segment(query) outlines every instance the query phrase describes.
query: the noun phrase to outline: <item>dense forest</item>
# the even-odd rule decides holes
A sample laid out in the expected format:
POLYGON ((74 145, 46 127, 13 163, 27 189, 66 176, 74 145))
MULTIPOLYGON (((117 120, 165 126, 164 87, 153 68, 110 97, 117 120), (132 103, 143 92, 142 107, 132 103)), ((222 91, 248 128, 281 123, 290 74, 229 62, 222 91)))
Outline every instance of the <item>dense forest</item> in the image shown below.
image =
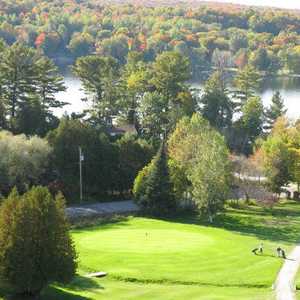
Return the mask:
POLYGON ((300 29, 300 14, 282 10, 263 9, 257 10, 239 6, 214 4, 208 5, 201 5, 197 2, 182 4, 164 6, 150 2, 117 5, 115 1, 108 5, 101 1, 36 1, 32 0, 14 1, 3 0, 0 6, 0 36, 6 43, 11 44, 17 41, 38 49, 51 58, 59 65, 70 65, 80 56, 92 54, 108 55, 113 57, 121 64, 125 64, 127 56, 130 51, 139 51, 143 56, 145 61, 153 61, 158 54, 164 51, 178 51, 189 58, 194 76, 199 77, 202 72, 217 66, 221 63, 227 67, 234 68, 240 68, 249 63, 255 66, 261 71, 269 73, 283 72, 300 73, 299 59, 300 55, 299 39, 300 29))
MULTIPOLYGON (((133 193, 143 207, 152 212, 154 203, 158 201, 159 211, 175 208, 167 202, 160 206, 161 195, 171 192, 163 198, 179 201, 188 198, 198 199, 203 211, 217 211, 227 196, 225 192, 233 189, 232 173, 253 173, 268 176, 268 192, 279 193, 282 186, 292 181, 299 182, 299 122, 290 123, 285 118, 286 111, 282 95, 275 91, 269 108, 264 106, 257 92, 265 75, 280 73, 295 75, 300 72, 300 16, 286 11, 268 9, 258 10, 229 5, 163 6, 139 6, 135 4, 106 4, 96 1, 25 1, 4 1, 0 10, 0 195, 7 196, 15 186, 21 194, 36 185, 47 186, 52 194, 62 191, 69 202, 77 201, 79 194, 79 158, 83 165, 84 198, 88 200, 132 197, 133 193), (66 89, 60 69, 65 65, 80 80, 88 108, 79 113, 66 114, 60 119, 53 113, 54 109, 64 107, 71 99, 57 100, 56 94, 66 89), (190 86, 190 81, 203 75, 207 78, 202 92, 190 86), (79 157, 79 146, 83 150, 84 158, 79 157), (229 89, 228 74, 232 77, 229 89)), ((243 182, 243 188, 247 195, 249 186, 243 182)))

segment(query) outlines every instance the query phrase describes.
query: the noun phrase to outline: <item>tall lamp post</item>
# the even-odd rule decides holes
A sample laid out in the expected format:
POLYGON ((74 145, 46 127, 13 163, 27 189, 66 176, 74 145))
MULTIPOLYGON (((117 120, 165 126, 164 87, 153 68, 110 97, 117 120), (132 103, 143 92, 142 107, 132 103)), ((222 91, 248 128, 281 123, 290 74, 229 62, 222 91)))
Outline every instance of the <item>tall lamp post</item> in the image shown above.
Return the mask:
POLYGON ((84 155, 83 155, 81 147, 79 145, 79 163, 80 179, 80 203, 82 203, 83 199, 83 193, 82 178, 82 163, 84 160, 84 155))

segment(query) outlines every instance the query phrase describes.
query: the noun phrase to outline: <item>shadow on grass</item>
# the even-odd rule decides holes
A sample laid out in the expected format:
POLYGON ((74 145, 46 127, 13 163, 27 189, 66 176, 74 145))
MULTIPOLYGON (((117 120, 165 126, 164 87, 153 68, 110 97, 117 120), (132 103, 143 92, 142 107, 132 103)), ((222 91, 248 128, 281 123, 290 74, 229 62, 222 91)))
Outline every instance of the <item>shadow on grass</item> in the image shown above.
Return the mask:
MULTIPOLYGON (((55 287, 48 287, 50 288, 46 289, 42 296, 41 295, 40 300, 54 300, 59 299, 68 300, 91 300, 91 298, 86 297, 74 294, 70 292, 65 291, 55 287)), ((11 299, 14 300, 20 300, 18 299, 11 299)))
MULTIPOLYGON (((244 206, 239 209, 235 208, 229 208, 226 212, 217 216, 213 224, 208 223, 208 221, 200 217, 198 214, 188 213, 178 216, 167 218, 160 218, 161 220, 178 223, 209 226, 210 227, 221 228, 242 234, 255 236, 262 240, 267 240, 279 242, 296 243, 299 241, 300 224, 300 204, 295 202, 287 202, 283 204, 279 204, 272 209, 267 209, 257 206, 244 206)), ((78 233, 87 231, 91 232, 99 230, 99 225, 103 230, 108 229, 115 229, 122 228, 129 225, 128 221, 130 217, 118 217, 92 220, 89 224, 83 224, 83 226, 79 226, 72 231, 78 233)), ((157 219, 146 215, 139 215, 142 217, 157 219)))
POLYGON ((128 225, 128 221, 129 217, 125 216, 114 216, 112 217, 106 217, 86 219, 81 221, 77 221, 76 223, 72 225, 72 231, 78 233, 88 231, 90 232, 95 230, 95 231, 99 230, 99 226, 101 226, 101 229, 105 229, 118 228, 128 225))
POLYGON ((61 287, 67 288, 76 291, 86 291, 96 289, 104 289, 104 287, 99 284, 95 279, 93 279, 86 277, 80 276, 76 276, 72 282, 70 284, 62 286, 61 287))
POLYGON ((39 298, 35 297, 36 298, 22 296, 18 295, 12 296, 4 296, 4 297, 0 299, 7 300, 56 300, 60 299, 67 300, 91 300, 91 298, 83 297, 79 295, 74 294, 70 292, 64 291, 54 287, 48 287, 39 298))
POLYGON ((0 299, 7 300, 61 300, 59 299, 68 300, 91 300, 91 298, 75 294, 77 292, 87 292, 96 289, 105 289, 97 281, 92 279, 80 276, 76 276, 70 284, 66 285, 52 285, 48 287, 44 290, 39 298, 26 297, 19 295, 8 295, 9 293, 3 289, 0 289, 0 299), (67 289, 74 291, 72 292, 64 290, 67 289))
POLYGON ((282 205, 271 210, 267 210, 256 206, 249 206, 238 209, 229 209, 224 213, 217 216, 212 224, 205 219, 196 214, 187 214, 177 217, 163 220, 167 221, 186 224, 200 225, 224 229, 246 235, 252 235, 262 240, 268 240, 277 242, 296 243, 299 241, 300 224, 300 206, 296 202, 291 208, 291 203, 288 203, 286 208, 282 205))

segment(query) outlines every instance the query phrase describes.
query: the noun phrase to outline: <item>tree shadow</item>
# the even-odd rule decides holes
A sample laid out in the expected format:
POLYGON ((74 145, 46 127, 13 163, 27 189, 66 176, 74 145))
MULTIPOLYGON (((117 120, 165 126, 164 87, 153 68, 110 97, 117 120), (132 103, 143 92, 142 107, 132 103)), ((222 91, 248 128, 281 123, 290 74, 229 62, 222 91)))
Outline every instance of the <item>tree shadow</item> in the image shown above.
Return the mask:
POLYGON ((3 300, 52 300, 56 299, 73 300, 92 300, 90 298, 76 294, 75 293, 79 291, 81 292, 90 291, 94 289, 104 289, 104 287, 100 285, 97 281, 86 277, 80 276, 76 276, 70 284, 64 285, 57 284, 49 286, 44 290, 39 298, 26 297, 22 295, 8 295, 9 293, 3 289, 0 289, 0 300, 2 295, 3 300), (69 289, 69 292, 63 289, 69 289))
POLYGON ((172 218, 164 219, 165 221, 187 224, 207 226, 216 228, 220 228, 238 233, 244 235, 251 235, 256 237, 261 240, 268 240, 278 242, 292 243, 296 243, 299 241, 300 221, 300 211, 294 211, 290 208, 285 209, 283 205, 272 210, 266 210, 262 208, 250 206, 246 208, 236 209, 228 209, 226 213, 223 213, 216 216, 213 223, 210 223, 205 219, 197 214, 186 214, 172 218), (288 218, 293 218, 292 220, 288 218))
MULTIPOLYGON (((77 295, 73 293, 66 291, 60 289, 55 287, 50 287, 50 288, 46 290, 44 294, 41 296, 40 300, 52 300, 56 299, 71 300, 90 300, 92 299, 84 296, 77 295)), ((15 300, 14 298, 13 300, 15 300)))
POLYGON ((81 291, 97 289, 103 289, 105 288, 101 285, 100 285, 98 281, 94 279, 82 276, 76 276, 72 281, 70 284, 64 285, 58 285, 58 286, 74 290, 75 291, 81 291))
POLYGON ((104 218, 87 219, 78 222, 72 226, 72 231, 78 233, 88 231, 90 232, 99 230, 99 226, 101 226, 101 229, 122 228, 120 227, 126 226, 128 225, 128 221, 129 217, 125 216, 115 216, 111 218, 108 218, 110 217, 104 218))
POLYGON ((9 296, 4 296, 3 300, 52 300, 56 299, 73 300, 91 300, 91 298, 89 298, 74 294, 70 292, 65 291, 58 288, 52 287, 50 287, 45 290, 41 296, 37 298, 27 297, 19 295, 9 296))

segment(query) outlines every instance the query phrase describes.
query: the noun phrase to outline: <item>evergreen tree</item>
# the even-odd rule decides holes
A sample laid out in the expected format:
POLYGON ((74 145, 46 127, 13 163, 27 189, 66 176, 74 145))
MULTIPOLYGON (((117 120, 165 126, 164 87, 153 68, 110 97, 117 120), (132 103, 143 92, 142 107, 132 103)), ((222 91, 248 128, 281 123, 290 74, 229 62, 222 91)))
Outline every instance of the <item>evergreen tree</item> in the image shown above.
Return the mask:
POLYGON ((153 77, 151 82, 159 92, 166 96, 171 101, 175 99, 179 92, 186 90, 185 83, 191 77, 190 70, 189 59, 182 55, 178 52, 167 51, 157 56, 157 57, 153 65, 153 77))
POLYGON ((234 105, 228 95, 228 91, 226 88, 222 73, 219 70, 210 77, 205 86, 204 93, 201 99, 202 108, 201 109, 203 117, 209 121, 211 125, 221 130, 227 128, 231 126, 233 113, 234 105))
POLYGON ((235 98, 238 100, 237 107, 239 110, 245 104, 247 100, 255 95, 260 86, 260 76, 259 72, 252 66, 248 65, 243 68, 243 69, 239 71, 234 81, 234 84, 236 88, 235 94, 235 98))
POLYGON ((2 98, 5 104, 7 113, 9 114, 10 128, 13 132, 15 129, 15 119, 22 104, 27 101, 31 94, 35 92, 36 75, 35 68, 35 64, 36 56, 34 50, 17 43, 8 48, 7 47, 3 53, 3 57, 0 64, 1 83, 2 85, 2 98))
POLYGON ((266 130, 270 130, 272 129, 275 122, 278 118, 285 115, 287 111, 287 109, 285 109, 284 102, 284 101, 279 91, 278 91, 274 93, 274 94, 271 101, 272 101, 270 106, 265 112, 266 123, 265 128, 266 130))
POLYGON ((49 113, 49 109, 55 108, 59 108, 63 107, 66 103, 56 100, 55 95, 56 93, 61 92, 66 90, 64 83, 63 77, 59 75, 58 70, 53 61, 48 58, 43 56, 37 62, 37 77, 38 75, 37 84, 37 92, 41 99, 41 105, 42 109, 45 113, 49 113))
POLYGON ((176 205, 169 173, 166 151, 163 142, 162 144, 149 166, 145 169, 141 171, 143 176, 137 177, 138 183, 136 183, 134 189, 135 193, 135 197, 137 202, 145 212, 155 215, 165 216, 175 210, 176 205))
POLYGON ((42 187, 35 187, 22 196, 19 196, 16 191, 12 192, 8 199, 4 201, 0 211, 0 279, 3 284, 10 287, 15 294, 26 296, 38 297, 42 290, 49 284, 55 282, 65 283, 71 280, 75 274, 77 266, 75 248, 69 233, 69 228, 65 213, 65 207, 63 198, 59 195, 54 199, 46 188, 42 187))
POLYGON ((260 97, 251 97, 244 105, 242 111, 242 116, 235 122, 232 134, 230 141, 231 147, 234 151, 248 155, 252 152, 255 141, 260 135, 263 130, 263 105, 260 97))
POLYGON ((118 90, 117 86, 118 82, 117 78, 118 70, 117 61, 111 57, 94 56, 87 56, 78 58, 73 68, 74 74, 79 77, 82 83, 84 91, 90 98, 92 101, 92 105, 89 111, 90 115, 95 122, 99 121, 107 125, 111 123, 111 117, 117 113, 117 94, 118 90))

